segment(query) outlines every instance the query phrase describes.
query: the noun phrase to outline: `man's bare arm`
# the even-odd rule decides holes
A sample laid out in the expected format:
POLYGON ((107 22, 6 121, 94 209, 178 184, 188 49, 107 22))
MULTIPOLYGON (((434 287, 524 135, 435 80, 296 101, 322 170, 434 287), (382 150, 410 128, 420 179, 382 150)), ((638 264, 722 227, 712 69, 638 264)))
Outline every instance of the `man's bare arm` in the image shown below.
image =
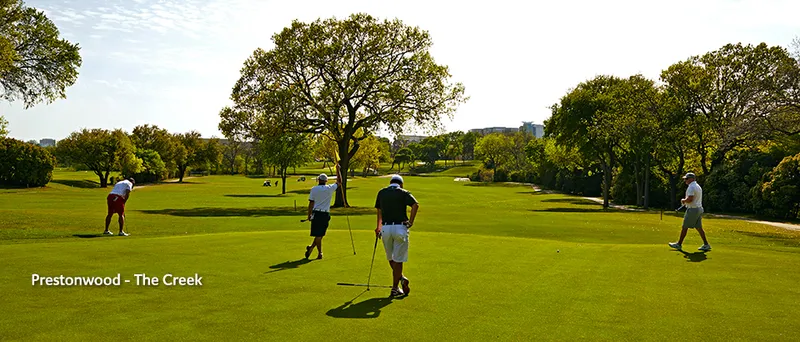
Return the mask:
POLYGON ((692 203, 694 199, 694 198, 693 194, 692 196, 687 196, 686 198, 682 199, 682 203, 692 203))
POLYGON ((413 226, 415 218, 416 217, 419 206, 419 205, 420 204, 416 203, 412 205, 410 220, 406 224, 409 229, 412 225, 413 226))
POLYGON ((382 214, 381 209, 376 209, 377 211, 377 219, 376 228, 375 230, 376 236, 380 234, 382 229, 382 214))
POLYGON ((309 203, 307 213, 307 219, 310 220, 312 215, 313 210, 315 202, 313 200, 309 200, 309 203))

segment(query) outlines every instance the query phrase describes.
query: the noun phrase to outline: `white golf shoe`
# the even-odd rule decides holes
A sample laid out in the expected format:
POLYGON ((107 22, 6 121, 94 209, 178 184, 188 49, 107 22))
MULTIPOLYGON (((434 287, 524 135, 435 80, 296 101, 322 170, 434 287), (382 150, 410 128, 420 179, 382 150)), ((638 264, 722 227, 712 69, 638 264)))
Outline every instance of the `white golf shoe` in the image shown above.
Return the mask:
POLYGON ((679 250, 682 250, 682 245, 678 243, 674 242, 670 242, 668 245, 672 248, 679 250))
POLYGON ((709 251, 711 250, 711 246, 709 244, 706 244, 702 245, 702 246, 698 248, 698 250, 703 251, 709 251))

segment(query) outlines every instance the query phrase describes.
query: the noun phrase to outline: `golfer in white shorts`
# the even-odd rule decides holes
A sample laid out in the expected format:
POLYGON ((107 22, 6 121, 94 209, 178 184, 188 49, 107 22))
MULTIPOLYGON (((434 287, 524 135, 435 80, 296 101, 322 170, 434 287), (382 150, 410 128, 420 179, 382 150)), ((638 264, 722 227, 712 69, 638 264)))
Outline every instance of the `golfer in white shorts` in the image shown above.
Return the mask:
POLYGON ((389 186, 380 190, 377 196, 375 206, 377 210, 377 220, 376 237, 381 236, 388 261, 393 271, 393 284, 391 292, 391 297, 408 295, 410 291, 409 284, 409 279, 403 275, 403 263, 408 261, 409 230, 413 225, 419 206, 417 201, 411 193, 403 188, 403 178, 398 175, 392 175, 389 186), (407 208, 411 207, 410 220, 407 215, 407 208), (402 290, 398 288, 402 280, 402 290))

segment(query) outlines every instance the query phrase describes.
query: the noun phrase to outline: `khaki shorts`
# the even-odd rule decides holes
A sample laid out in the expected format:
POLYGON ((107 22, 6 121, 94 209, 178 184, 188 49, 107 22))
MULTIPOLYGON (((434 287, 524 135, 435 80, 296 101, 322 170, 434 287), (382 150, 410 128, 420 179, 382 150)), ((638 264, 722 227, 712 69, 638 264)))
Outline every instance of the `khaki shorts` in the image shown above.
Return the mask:
POLYGON ((704 212, 703 208, 687 208, 684 217, 683 224, 682 228, 686 229, 689 228, 702 228, 702 217, 704 212))
POLYGON ((386 254, 387 260, 398 262, 407 262, 408 258, 408 247, 409 243, 408 232, 408 228, 402 224, 397 225, 383 225, 381 234, 386 254))

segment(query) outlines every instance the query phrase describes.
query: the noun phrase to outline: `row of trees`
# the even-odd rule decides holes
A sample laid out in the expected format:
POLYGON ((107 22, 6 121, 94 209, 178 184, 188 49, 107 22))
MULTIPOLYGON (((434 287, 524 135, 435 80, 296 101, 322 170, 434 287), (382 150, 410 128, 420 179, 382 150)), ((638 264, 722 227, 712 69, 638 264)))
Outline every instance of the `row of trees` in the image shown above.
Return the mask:
MULTIPOLYGON (((635 204, 646 208, 654 204, 675 206, 682 174, 691 171, 698 173, 705 187, 704 206, 717 211, 747 211, 782 217, 796 217, 800 208, 800 193, 790 186, 800 185, 800 178, 787 178, 800 146, 800 61, 783 48, 764 44, 756 45, 728 44, 720 49, 676 63, 662 72, 659 84, 640 75, 627 78, 600 76, 580 84, 552 107, 552 116, 546 123, 546 135, 553 140, 538 145, 537 162, 548 164, 541 170, 552 173, 552 169, 574 174, 589 187, 597 186, 600 173, 605 207, 612 196, 616 202, 635 204), (547 149, 571 155, 576 159, 568 162, 548 159, 547 149)), ((584 189, 569 189, 579 192, 584 189)))
MULTIPOLYGON (((464 161, 474 159, 476 143, 480 135, 474 132, 466 132, 457 131, 424 138, 419 142, 413 142, 406 144, 396 144, 397 150, 393 150, 392 165, 393 170, 396 164, 401 171, 408 164, 412 165, 417 161, 422 161, 425 165, 421 167, 412 166, 413 170, 418 171, 433 171, 436 166, 436 161, 443 160, 445 168, 451 160, 454 166, 457 159, 464 161)), ((403 137, 397 137, 402 140, 403 137)))
POLYGON ((222 157, 222 148, 218 139, 202 140, 199 132, 177 133, 173 134, 156 126, 144 125, 136 126, 130 135, 121 130, 83 129, 58 142, 55 153, 59 163, 92 171, 98 176, 100 187, 107 187, 111 171, 120 171, 125 177, 133 177, 139 182, 153 182, 168 178, 178 178, 181 183, 189 168, 208 169, 208 164, 220 164, 222 157))

